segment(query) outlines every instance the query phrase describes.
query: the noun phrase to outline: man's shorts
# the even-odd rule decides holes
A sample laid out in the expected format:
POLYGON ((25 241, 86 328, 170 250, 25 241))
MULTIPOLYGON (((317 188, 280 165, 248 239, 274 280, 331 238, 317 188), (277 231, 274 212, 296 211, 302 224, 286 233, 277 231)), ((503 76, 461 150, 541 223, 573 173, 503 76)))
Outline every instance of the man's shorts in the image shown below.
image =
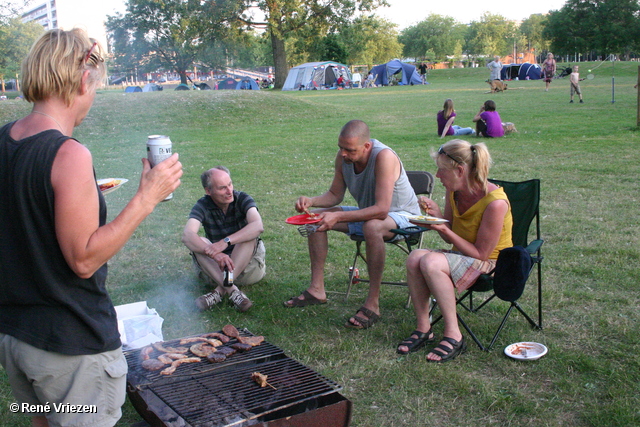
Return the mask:
MULTIPOLYGON (((255 284, 265 276, 266 272, 265 256, 266 254, 264 243, 261 239, 257 239, 257 243, 254 252, 253 257, 240 275, 234 278, 234 284, 239 286, 255 284)), ((194 265, 199 273, 204 273, 195 255, 191 252, 190 254, 192 258, 194 265)))
MULTIPOLYGON (((388 216, 392 218, 395 222, 398 228, 405 228, 415 226, 408 221, 407 216, 415 215, 411 213, 406 211, 399 211, 397 212, 389 212, 388 216)), ((361 222, 352 222, 348 223, 349 230, 348 235, 354 235, 362 237, 364 236, 363 231, 363 226, 364 222, 360 221, 361 222)), ((359 208, 354 206, 342 206, 341 209, 343 211, 352 211, 359 210, 359 208)), ((387 242, 390 242, 404 238, 403 236, 397 234, 387 242)))
POLYGON ((39 349, 8 335, 0 333, 0 362, 6 371, 15 398, 21 413, 28 416, 45 416, 52 427, 59 426, 71 427, 78 426, 110 427, 115 425, 121 416, 121 408, 125 401, 127 364, 121 348, 99 354, 71 356, 39 349), (37 405, 27 411, 23 411, 24 404, 37 405))
POLYGON ((253 257, 245 269, 238 277, 234 279, 234 283, 240 286, 253 284, 261 280, 265 275, 266 271, 265 258, 266 252, 264 242, 259 238, 253 257))

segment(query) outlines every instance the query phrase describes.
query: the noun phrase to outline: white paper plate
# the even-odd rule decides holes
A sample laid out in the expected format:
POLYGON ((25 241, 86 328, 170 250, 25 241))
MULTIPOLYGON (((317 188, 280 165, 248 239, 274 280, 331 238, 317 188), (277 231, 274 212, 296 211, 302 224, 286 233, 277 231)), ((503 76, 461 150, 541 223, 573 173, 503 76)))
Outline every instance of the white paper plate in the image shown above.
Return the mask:
POLYGON ((536 360, 547 354, 548 350, 546 346, 542 344, 533 342, 518 342, 520 343, 515 343, 508 346, 504 349, 504 353, 509 357, 520 360, 536 360))
POLYGON ((121 187, 124 183, 128 182, 128 179, 120 178, 108 178, 104 179, 98 179, 97 182, 98 186, 108 184, 113 182, 116 184, 115 185, 105 189, 101 191, 103 195, 112 192, 121 187))
POLYGON ((413 215, 409 216, 406 216, 409 221, 413 223, 420 224, 430 225, 437 224, 442 224, 448 222, 448 220, 431 216, 423 215, 413 215))

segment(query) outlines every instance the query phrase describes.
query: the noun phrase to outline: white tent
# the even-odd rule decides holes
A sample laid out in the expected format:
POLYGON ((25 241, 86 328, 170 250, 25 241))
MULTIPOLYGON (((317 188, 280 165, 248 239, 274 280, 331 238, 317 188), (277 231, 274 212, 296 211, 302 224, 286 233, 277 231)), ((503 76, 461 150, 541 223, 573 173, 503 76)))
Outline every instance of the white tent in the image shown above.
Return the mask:
POLYGON ((336 88, 335 82, 341 74, 347 81, 351 81, 351 73, 349 69, 346 65, 332 61, 326 61, 324 62, 313 62, 307 63, 291 68, 284 84, 282 90, 303 90, 336 88))

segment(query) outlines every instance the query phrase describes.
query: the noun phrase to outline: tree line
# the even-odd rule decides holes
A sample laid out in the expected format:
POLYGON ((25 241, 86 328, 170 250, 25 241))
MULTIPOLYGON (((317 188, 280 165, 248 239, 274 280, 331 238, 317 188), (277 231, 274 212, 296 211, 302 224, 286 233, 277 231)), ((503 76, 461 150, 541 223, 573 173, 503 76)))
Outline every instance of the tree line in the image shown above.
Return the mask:
MULTIPOLYGON (((179 74, 182 83, 187 83, 187 72, 196 67, 203 72, 227 67, 254 68, 258 66, 273 66, 275 70, 275 87, 281 87, 291 66, 304 62, 323 60, 371 66, 394 58, 409 57, 419 61, 477 60, 498 55, 528 52, 544 55, 550 50, 557 56, 579 57, 584 60, 602 58, 612 54, 628 59, 640 51, 640 7, 637 0, 568 0, 560 10, 530 16, 518 25, 498 14, 486 13, 477 21, 463 24, 451 17, 433 14, 418 23, 399 32, 396 25, 376 15, 374 10, 388 5, 384 0, 128 0, 125 13, 108 17, 106 24, 109 36, 110 70, 120 74, 146 73, 161 70, 179 74)), ((27 26, 14 16, 0 16, 0 75, 12 76, 19 68, 19 62, 39 32, 32 26, 27 26)))

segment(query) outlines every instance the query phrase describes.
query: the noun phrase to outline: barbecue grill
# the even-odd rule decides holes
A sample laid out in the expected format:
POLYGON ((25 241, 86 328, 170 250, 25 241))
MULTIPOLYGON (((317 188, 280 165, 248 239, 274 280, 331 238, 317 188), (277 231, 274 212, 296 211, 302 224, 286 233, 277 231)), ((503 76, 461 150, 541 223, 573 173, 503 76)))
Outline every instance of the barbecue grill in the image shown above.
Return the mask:
MULTIPOLYGON (((283 350, 265 341, 261 344, 244 353, 235 353, 220 363, 211 363, 204 359, 200 362, 180 365, 172 375, 163 375, 156 371, 147 371, 141 367, 140 349, 125 352, 129 370, 127 377, 127 392, 132 404, 145 421, 152 426, 175 427, 262 426, 276 427, 293 426, 315 427, 348 426, 351 418, 352 403, 340 394, 341 386, 284 354, 283 350), (260 387, 251 377, 252 372, 259 372, 267 376, 270 387, 260 387)), ((168 346, 179 346, 180 338, 162 344, 168 346)), ((254 336, 247 329, 240 329, 240 336, 254 336)), ((238 342, 233 338, 226 346, 238 342)))

